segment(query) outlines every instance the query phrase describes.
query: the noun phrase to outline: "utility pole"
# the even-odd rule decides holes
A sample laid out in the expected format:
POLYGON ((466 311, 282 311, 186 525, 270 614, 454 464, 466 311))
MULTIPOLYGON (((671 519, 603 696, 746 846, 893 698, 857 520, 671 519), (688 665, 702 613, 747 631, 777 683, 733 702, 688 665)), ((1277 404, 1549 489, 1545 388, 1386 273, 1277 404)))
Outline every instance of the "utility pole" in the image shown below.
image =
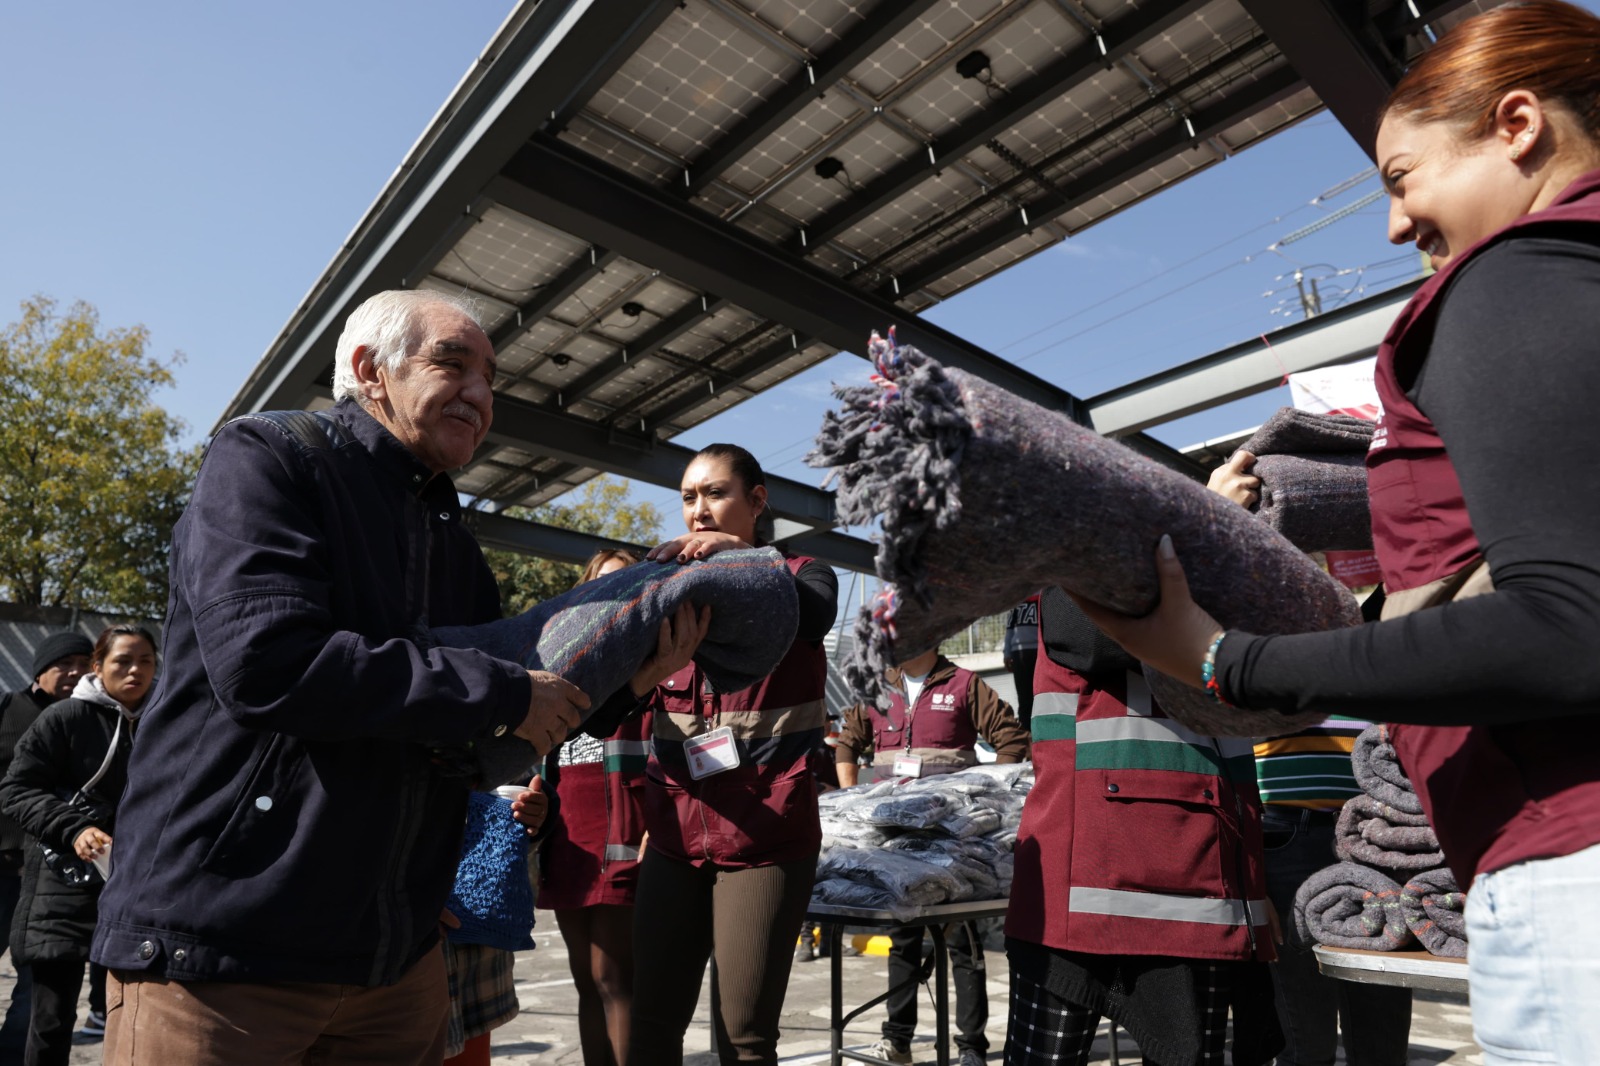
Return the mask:
POLYGON ((1304 315, 1307 319, 1320 315, 1322 308, 1315 278, 1306 279, 1303 269, 1297 268, 1294 273, 1294 279, 1297 286, 1304 315), (1309 279, 1310 289, 1308 293, 1306 284, 1309 279))

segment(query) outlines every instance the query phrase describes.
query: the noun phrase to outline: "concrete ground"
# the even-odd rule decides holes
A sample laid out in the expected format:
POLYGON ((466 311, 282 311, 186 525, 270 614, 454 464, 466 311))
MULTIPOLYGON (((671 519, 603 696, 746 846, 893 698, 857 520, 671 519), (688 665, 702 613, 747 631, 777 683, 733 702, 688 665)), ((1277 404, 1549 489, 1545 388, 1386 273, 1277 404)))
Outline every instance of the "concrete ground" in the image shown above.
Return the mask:
MULTIPOLYGON (((537 950, 519 955, 516 973, 521 1015, 493 1033, 493 1060, 497 1066, 583 1066, 576 1021, 576 992, 568 971, 566 951, 552 923, 545 927, 546 912, 540 912, 541 927, 536 933, 537 950)), ((809 1066, 827 1061, 829 1002, 828 961, 822 959, 795 965, 789 988, 779 1051, 784 1066, 809 1066)), ((1410 1061, 1414 1066, 1482 1064, 1481 1055, 1472 1041, 1466 998, 1439 993, 1418 992, 1412 1024, 1410 1061)), ((886 959, 866 955, 843 959, 845 996, 848 1006, 867 1001, 887 987, 886 959)), ((1003 952, 987 953, 989 977, 991 1063, 999 1063, 1005 1035, 1008 972, 1003 952)), ((707 981, 685 1042, 685 1062, 691 1066, 714 1066, 709 1040, 707 981)), ((847 1031, 846 1046, 863 1048, 878 1038, 883 1014, 881 1006, 856 1019, 847 1031)), ((918 1064, 934 1062, 931 1001, 924 996, 920 1019, 929 1035, 920 1035, 913 1049, 918 1064)), ((72 1066, 101 1063, 99 1043, 81 1043, 73 1048, 72 1066)), ((7 956, 0 964, 0 1002, 8 1001, 14 974, 7 956)), ((1131 1065, 1140 1061, 1131 1040, 1123 1033, 1120 1040, 1121 1061, 1131 1065)), ((1091 1061, 1107 1062, 1107 1033, 1103 1024, 1091 1061)), ((87 1007, 80 1004, 80 1024, 87 1007)))

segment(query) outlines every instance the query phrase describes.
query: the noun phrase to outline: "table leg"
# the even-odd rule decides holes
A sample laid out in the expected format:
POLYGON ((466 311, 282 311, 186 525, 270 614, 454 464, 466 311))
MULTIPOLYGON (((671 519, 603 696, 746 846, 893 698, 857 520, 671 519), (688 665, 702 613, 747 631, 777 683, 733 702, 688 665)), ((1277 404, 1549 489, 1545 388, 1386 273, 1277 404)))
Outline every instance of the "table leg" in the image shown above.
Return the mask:
POLYGON ((842 1038, 844 1025, 842 1003, 842 948, 843 924, 824 924, 820 927, 828 950, 830 970, 830 1066, 842 1066, 842 1038))
POLYGON ((1108 1018, 1108 1038, 1109 1066, 1120 1066, 1120 1059, 1118 1041, 1118 1027, 1116 1022, 1108 1018))
POLYGON ((950 1054, 948 976, 948 959, 944 924, 934 923, 928 927, 933 940, 935 970, 936 1066, 949 1066, 950 1054))

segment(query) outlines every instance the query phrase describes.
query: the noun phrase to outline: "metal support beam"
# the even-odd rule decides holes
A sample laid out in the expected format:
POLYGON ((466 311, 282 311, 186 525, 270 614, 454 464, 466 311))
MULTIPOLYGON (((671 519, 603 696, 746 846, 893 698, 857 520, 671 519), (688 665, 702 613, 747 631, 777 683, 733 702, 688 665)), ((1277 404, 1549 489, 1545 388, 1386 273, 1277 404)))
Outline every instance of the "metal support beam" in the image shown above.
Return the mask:
POLYGON ((971 117, 928 146, 927 154, 920 152, 868 183, 862 191, 826 213, 806 230, 806 242, 795 241, 790 250, 803 255, 836 238, 943 169, 953 165, 1046 104, 1102 73, 1107 63, 1128 55, 1203 5, 1206 0, 1161 0, 1141 6, 1107 26, 1098 39, 1091 37, 1026 80, 1008 88, 998 104, 971 117))
POLYGON ((368 296, 408 281, 439 240, 527 136, 575 98, 575 86, 586 85, 592 73, 619 55, 619 39, 632 31, 659 24, 678 4, 671 0, 545 0, 498 42, 499 51, 477 82, 465 81, 340 249, 314 290, 303 300, 254 371, 222 413, 221 422, 247 411, 299 406, 306 392, 332 361, 336 340, 349 313, 368 296))
MULTIPOLYGON (((490 441, 675 490, 687 465, 696 453, 692 449, 608 427, 546 409, 511 397, 496 396, 493 422, 488 437, 490 441)), ((819 529, 836 525, 833 494, 791 479, 768 476, 768 499, 775 513, 819 529)))
MULTIPOLYGON (((740 307, 839 349, 860 353, 871 330, 899 323, 903 340, 916 344, 941 363, 966 370, 1031 401, 1084 421, 1081 401, 1064 390, 887 301, 855 289, 736 228, 713 219, 549 138, 537 137, 523 147, 486 191, 498 202, 533 219, 545 220, 582 239, 601 244, 694 288, 720 293, 740 307)), ((1139 437, 1128 442, 1190 475, 1200 472, 1173 450, 1139 437)))
POLYGON ((689 198, 699 193, 731 165, 799 113, 809 102, 822 95, 934 4, 934 0, 901 0, 877 5, 824 54, 797 73, 794 79, 745 116, 737 126, 691 163, 683 195, 689 198))
POLYGON ((947 245, 944 250, 917 263, 913 269, 897 276, 902 291, 912 290, 931 283, 1025 235, 1034 228, 1067 213, 1173 157, 1196 148, 1206 140, 1304 87, 1296 72, 1285 64, 1253 81, 1239 85, 1220 100, 1188 117, 1193 132, 1175 119, 1163 130, 1104 160, 1092 169, 1057 183, 1067 196, 1048 195, 1028 204, 1025 213, 1010 213, 964 238, 947 245))
MULTIPOLYGON (((703 373, 714 382, 718 391, 740 387, 800 352, 812 342, 812 338, 789 334, 751 353, 730 367, 707 367, 703 373)), ((653 433, 702 404, 707 399, 696 390, 687 390, 663 404, 649 409, 646 416, 649 430, 653 433)))
POLYGON ((1086 401, 1093 427, 1102 434, 1118 437, 1277 387, 1287 374, 1360 359, 1372 355, 1397 315, 1421 282, 1371 297, 1299 323, 1103 393, 1086 401))
POLYGON ((496 352, 502 352, 563 302, 569 298, 593 277, 618 257, 617 253, 592 245, 587 251, 546 284, 489 338, 496 352))
POLYGON ((1391 58, 1380 53, 1376 34, 1353 25, 1352 18, 1366 19, 1366 3, 1342 3, 1348 14, 1336 10, 1333 0, 1239 0, 1249 15, 1273 40, 1305 82, 1309 84, 1349 134, 1369 157, 1375 156, 1374 142, 1377 119, 1383 103, 1401 74, 1391 58))
POLYGON ((635 341, 623 346, 622 351, 598 364, 563 391, 564 406, 569 407, 583 400, 595 391, 621 374, 631 362, 650 356, 671 343, 729 303, 722 297, 703 295, 662 321, 635 341))

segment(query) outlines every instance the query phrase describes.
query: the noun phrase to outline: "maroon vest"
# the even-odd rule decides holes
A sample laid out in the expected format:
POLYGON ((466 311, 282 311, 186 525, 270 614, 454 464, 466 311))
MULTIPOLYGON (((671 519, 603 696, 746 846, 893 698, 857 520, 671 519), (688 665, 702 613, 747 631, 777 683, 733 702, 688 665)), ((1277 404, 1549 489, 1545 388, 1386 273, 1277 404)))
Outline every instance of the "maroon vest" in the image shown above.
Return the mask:
MULTIPOLYGON (((1391 726, 1393 744, 1415 786, 1457 878, 1465 886, 1472 876, 1533 858, 1565 855, 1600 842, 1600 776, 1593 753, 1600 745, 1600 720, 1569 718, 1490 727, 1391 726)), ((1432 421, 1405 396, 1429 350, 1442 294, 1456 272, 1486 248, 1515 235, 1563 236, 1600 224, 1600 170, 1575 180, 1548 208, 1523 217, 1464 251, 1421 287, 1391 327, 1379 351, 1375 379, 1383 409, 1367 459, 1375 551, 1390 595, 1449 578, 1481 557, 1454 468, 1432 421)))
POLYGON ((957 751, 973 751, 978 737, 968 698, 974 674, 962 668, 955 668, 935 682, 935 677, 950 666, 941 659, 930 673, 913 707, 908 708, 903 691, 891 689, 891 707, 886 712, 869 703, 868 711, 874 733, 874 754, 911 749, 933 749, 957 751))

